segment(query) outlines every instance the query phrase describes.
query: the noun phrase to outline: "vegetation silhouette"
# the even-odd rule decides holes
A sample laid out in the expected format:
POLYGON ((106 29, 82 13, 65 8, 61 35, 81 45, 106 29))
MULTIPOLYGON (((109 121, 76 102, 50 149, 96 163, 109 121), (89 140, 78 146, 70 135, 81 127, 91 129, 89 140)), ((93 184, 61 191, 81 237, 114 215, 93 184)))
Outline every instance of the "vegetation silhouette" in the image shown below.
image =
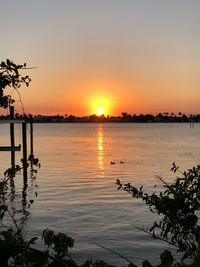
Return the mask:
POLYGON ((163 186, 163 191, 156 193, 148 194, 143 191, 143 186, 137 188, 128 183, 123 185, 120 180, 117 180, 118 190, 122 189, 131 194, 133 198, 138 198, 145 202, 145 203, 149 208, 151 212, 157 213, 161 217, 160 221, 155 221, 151 228, 146 231, 144 227, 140 229, 151 235, 155 239, 160 239, 167 243, 176 247, 178 252, 182 252, 183 254, 182 261, 186 259, 193 259, 193 264, 188 266, 200 266, 200 226, 199 222, 200 202, 200 164, 187 171, 181 172, 174 162, 171 171, 175 173, 179 172, 180 176, 176 178, 174 182, 168 184, 162 177, 158 177, 163 186))
MULTIPOLYGON (((73 115, 58 115, 60 114, 54 115, 42 115, 22 114, 16 113, 15 116, 16 119, 24 119, 29 122, 31 118, 34 123, 187 123, 191 122, 191 117, 193 122, 197 123, 200 122, 200 114, 188 115, 180 113, 182 115, 176 115, 172 112, 173 115, 166 115, 166 113, 158 113, 157 115, 147 114, 132 115, 122 112, 122 116, 98 116, 94 114, 89 116, 78 117, 73 115)), ((0 115, 0 120, 4 120, 9 118, 9 115, 0 115)))
POLYGON ((5 88, 7 87, 11 87, 15 90, 16 90, 20 97, 20 95, 18 89, 24 84, 28 87, 31 80, 29 76, 23 76, 19 73, 22 69, 26 69, 26 62, 22 65, 18 65, 7 59, 6 61, 2 61, 0 64, 0 107, 5 108, 6 108, 15 102, 11 95, 5 95, 5 88))

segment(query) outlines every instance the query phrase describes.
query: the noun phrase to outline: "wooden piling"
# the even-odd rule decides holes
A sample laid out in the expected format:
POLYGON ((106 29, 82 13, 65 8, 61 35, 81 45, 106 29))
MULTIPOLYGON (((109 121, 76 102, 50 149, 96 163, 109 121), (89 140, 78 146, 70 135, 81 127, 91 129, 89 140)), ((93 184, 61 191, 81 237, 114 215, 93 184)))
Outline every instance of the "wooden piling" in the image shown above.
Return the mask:
POLYGON ((30 126, 30 153, 32 159, 33 156, 33 123, 31 119, 30 126))
POLYGON ((27 183, 27 137, 26 126, 26 122, 25 122, 23 123, 22 124, 22 136, 23 152, 23 171, 24 185, 28 184, 27 183))
MULTIPOLYGON (((14 149, 15 145, 14 130, 14 123, 10 123, 10 140, 11 150, 12 148, 11 153, 11 167, 14 168, 15 168, 15 151, 14 149)), ((14 106, 10 106, 10 118, 11 120, 14 119, 14 106)))
POLYGON ((33 168, 33 160, 34 156, 33 151, 33 122, 31 118, 30 125, 30 154, 31 164, 31 168, 33 168))
POLYGON ((190 118, 190 128, 194 128, 194 117, 191 113, 190 118))
MULTIPOLYGON (((14 117, 14 107, 11 106, 10 109, 10 119, 2 122, 1 120, 0 123, 9 123, 10 125, 10 141, 11 145, 9 146, 0 146, 0 151, 7 151, 11 152, 11 164, 14 169, 15 165, 15 152, 17 151, 21 151, 21 145, 15 146, 14 125, 16 123, 20 123, 22 126, 22 139, 23 159, 22 158, 23 165, 23 173, 24 185, 26 188, 27 184, 27 177, 28 179, 27 170, 28 166, 27 165, 28 161, 27 154, 27 124, 25 120, 15 120, 14 117)), ((33 166, 33 161, 34 157, 33 152, 34 148, 33 147, 33 121, 31 118, 30 123, 30 158, 32 162, 31 167, 33 166)))

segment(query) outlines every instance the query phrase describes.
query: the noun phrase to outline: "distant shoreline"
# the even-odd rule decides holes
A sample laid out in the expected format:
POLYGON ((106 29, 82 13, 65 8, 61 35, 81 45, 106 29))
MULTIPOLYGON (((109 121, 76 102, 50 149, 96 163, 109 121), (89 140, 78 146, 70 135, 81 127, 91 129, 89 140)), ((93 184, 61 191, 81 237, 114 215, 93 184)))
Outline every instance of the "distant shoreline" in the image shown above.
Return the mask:
MULTIPOLYGON (((50 121, 52 122, 46 121, 33 121, 34 123, 43 124, 41 123, 46 124, 55 124, 53 123, 58 124, 71 124, 69 123, 76 124, 97 124, 101 123, 106 124, 143 124, 141 123, 150 124, 174 124, 176 123, 185 124, 183 123, 187 124, 191 122, 124 122, 120 121, 116 122, 116 121, 111 122, 105 121, 87 122, 75 121, 77 122, 70 122, 54 121, 50 121)), ((198 121, 199 122, 195 122, 195 124, 200 122, 198 121)), ((29 122, 28 120, 27 122, 29 122)))
MULTIPOLYGON (((172 121, 174 122, 168 121, 153 122, 145 121, 140 122, 122 121, 89 121, 85 122, 81 121, 38 121, 33 120, 32 122, 38 124, 100 124, 98 123, 105 124, 143 124, 178 124, 190 124, 190 122, 182 121, 183 122, 177 121, 172 121)), ((9 122, 9 120, 1 120, 0 118, 0 123, 4 124, 4 122, 9 122)), ((200 123, 200 121, 197 121, 193 123, 196 124, 200 123)), ((25 122, 30 123, 30 120, 25 120, 25 122)), ((17 123, 17 120, 16 121, 17 123)))
MULTIPOLYGON (((96 116, 94 113, 93 115, 80 117, 72 115, 64 115, 66 116, 58 115, 43 115, 37 114, 39 115, 26 114, 22 115, 17 113, 15 115, 14 120, 23 120, 29 122, 31 121, 35 123, 191 123, 191 124, 200 122, 200 114, 192 115, 186 115, 181 113, 181 112, 177 115, 173 113, 169 114, 170 113, 160 113, 156 115, 148 114, 132 115, 124 112, 119 116, 96 116)), ((6 121, 10 119, 9 115, 6 116, 2 115, 0 117, 0 123, 6 121)))

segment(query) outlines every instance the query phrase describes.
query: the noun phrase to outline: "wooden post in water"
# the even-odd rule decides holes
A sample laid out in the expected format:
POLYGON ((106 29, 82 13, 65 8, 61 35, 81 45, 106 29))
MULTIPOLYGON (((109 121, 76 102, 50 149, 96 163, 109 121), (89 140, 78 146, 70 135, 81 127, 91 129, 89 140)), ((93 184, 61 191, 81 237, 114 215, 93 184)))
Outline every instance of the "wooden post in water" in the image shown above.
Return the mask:
POLYGON ((34 158, 33 149, 33 121, 31 117, 30 124, 30 153, 31 165, 31 169, 33 166, 33 156, 34 158))
MULTIPOLYGON (((14 128, 14 123, 10 123, 10 140, 11 148, 14 148, 15 146, 14 128)), ((11 167, 14 168, 15 168, 15 151, 13 150, 11 150, 11 167)), ((10 106, 10 118, 11 120, 14 119, 14 106, 10 106)))
POLYGON ((190 118, 190 128, 194 128, 194 117, 191 113, 190 118))
POLYGON ((27 139, 26 126, 26 122, 23 122, 22 125, 22 136, 23 152, 23 171, 24 185, 28 184, 27 183, 27 139))

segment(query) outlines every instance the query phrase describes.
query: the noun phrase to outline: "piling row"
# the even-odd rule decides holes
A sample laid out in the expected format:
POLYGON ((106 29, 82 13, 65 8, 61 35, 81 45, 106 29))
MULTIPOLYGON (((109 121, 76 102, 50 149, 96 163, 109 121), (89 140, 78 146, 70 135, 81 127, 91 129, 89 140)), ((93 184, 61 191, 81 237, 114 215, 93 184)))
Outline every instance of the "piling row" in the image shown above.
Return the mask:
MULTIPOLYGON (((23 174, 24 184, 27 184, 27 138, 27 122, 24 120, 15 120, 14 117, 14 106, 10 106, 10 120, 9 120, 4 123, 9 123, 10 125, 10 146, 2 146, 0 147, 0 151, 10 151, 11 155, 11 166, 14 170, 15 166, 15 152, 21 150, 21 146, 15 146, 15 131, 14 124, 17 123, 21 123, 22 127, 22 140, 23 164, 23 174)), ((32 121, 28 122, 30 125, 30 155, 31 161, 33 158, 33 121, 31 120, 32 121)))

